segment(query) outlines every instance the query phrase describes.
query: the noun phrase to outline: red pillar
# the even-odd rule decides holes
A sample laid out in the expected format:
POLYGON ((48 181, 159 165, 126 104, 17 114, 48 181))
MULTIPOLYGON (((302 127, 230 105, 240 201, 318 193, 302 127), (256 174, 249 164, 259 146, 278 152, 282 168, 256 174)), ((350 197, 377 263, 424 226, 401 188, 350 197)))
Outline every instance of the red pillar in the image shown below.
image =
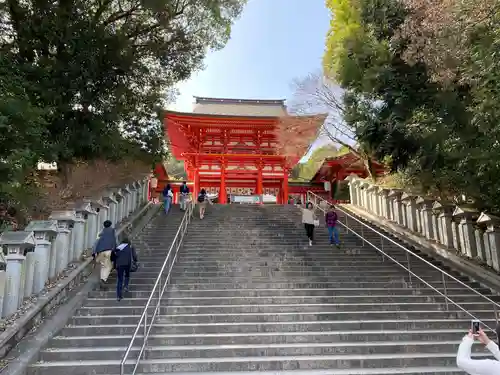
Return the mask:
POLYGON ((223 167, 221 170, 221 175, 219 193, 219 204, 227 204, 227 195, 226 191, 225 174, 225 170, 223 167))
POLYGON ((200 181, 199 170, 196 168, 194 171, 194 181, 193 196, 195 200, 201 189, 200 185, 200 181))
POLYGON ((263 194, 263 184, 262 167, 260 166, 259 165, 258 170, 257 187, 256 194, 260 196, 264 195, 263 194))
POLYGON ((288 204, 288 194, 289 196, 288 189, 288 171, 285 171, 283 178, 283 189, 282 187, 283 204, 288 204))

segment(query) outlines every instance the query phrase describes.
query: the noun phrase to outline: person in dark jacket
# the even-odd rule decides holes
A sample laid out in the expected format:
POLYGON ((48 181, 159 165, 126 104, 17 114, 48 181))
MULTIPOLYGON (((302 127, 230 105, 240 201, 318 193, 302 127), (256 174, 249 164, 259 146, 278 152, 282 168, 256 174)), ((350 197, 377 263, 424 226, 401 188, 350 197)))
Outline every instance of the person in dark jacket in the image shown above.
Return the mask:
POLYGON ((187 204, 189 196, 189 189, 187 185, 186 181, 184 181, 180 188, 180 208, 183 212, 184 211, 187 209, 187 204))
POLYGON ((129 288, 129 284, 132 262, 137 262, 138 260, 136 252, 129 239, 125 238, 116 248, 113 254, 113 256, 117 271, 117 300, 120 301, 123 297, 123 291, 128 292, 129 288))
POLYGON ((331 205, 328 211, 325 216, 325 222, 328 229, 330 244, 334 244, 338 247, 340 247, 340 244, 339 233, 337 225, 338 217, 337 213, 336 213, 333 205, 331 205))
POLYGON ((107 281, 110 274, 113 269, 113 263, 111 259, 112 252, 116 247, 116 233, 115 228, 112 227, 112 221, 106 220, 103 224, 103 229, 100 233, 98 237, 94 246, 93 252, 93 256, 96 262, 100 264, 100 278, 101 286, 102 288, 107 281))

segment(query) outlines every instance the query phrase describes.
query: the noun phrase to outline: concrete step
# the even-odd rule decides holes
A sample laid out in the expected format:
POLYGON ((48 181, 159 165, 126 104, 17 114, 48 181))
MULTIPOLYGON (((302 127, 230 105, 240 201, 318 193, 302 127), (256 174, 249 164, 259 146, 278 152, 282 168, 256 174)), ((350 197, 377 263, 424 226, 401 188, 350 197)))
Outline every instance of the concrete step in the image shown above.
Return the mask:
MULTIPOLYGON (((227 323, 292 322, 316 320, 318 321, 327 320, 346 320, 350 318, 360 321, 363 320, 382 320, 380 321, 393 320, 423 319, 428 321, 447 319, 472 319, 468 314, 456 308, 448 311, 417 310, 413 311, 371 311, 367 312, 363 311, 355 312, 350 311, 344 312, 329 310, 322 310, 318 308, 316 311, 296 312, 294 311, 273 313, 261 312, 257 313, 253 312, 245 313, 207 313, 185 314, 158 315, 157 320, 158 323, 178 324, 197 323, 227 323)), ((132 325, 137 323, 140 319, 140 315, 121 315, 78 315, 73 317, 69 324, 77 326, 86 325, 101 325, 117 324, 132 325)), ((476 317, 483 320, 494 319, 494 313, 490 310, 471 310, 470 312, 476 317)))
MULTIPOLYGON (((359 355, 396 354, 404 354, 410 352, 426 353, 433 354, 453 352, 460 342, 459 340, 445 341, 436 340, 431 343, 427 341, 407 341, 389 342, 385 341, 353 342, 309 343, 305 346, 303 343, 243 344, 217 345, 149 345, 145 355, 146 359, 190 359, 197 360, 203 358, 230 358, 290 356, 359 355)), ((60 361, 77 361, 84 355, 87 360, 121 360, 127 346, 97 346, 91 347, 77 348, 73 347, 48 349, 41 352, 40 360, 45 362, 60 361)), ((484 347, 475 344, 473 353, 484 353, 484 347)), ((132 358, 137 357, 141 348, 137 346, 132 348, 132 358)))
MULTIPOLYGON (((253 305, 249 304, 231 305, 211 304, 213 305, 198 305, 168 306, 162 303, 160 306, 160 313, 165 314, 188 314, 211 313, 227 313, 259 312, 266 313, 289 312, 303 312, 318 311, 318 308, 345 312, 354 311, 393 311, 395 307, 393 303, 381 303, 374 305, 370 303, 355 303, 305 304, 267 304, 253 305)), ((82 315, 86 316, 95 315, 138 315, 142 313, 143 309, 143 305, 129 306, 122 304, 96 307, 86 306, 80 308, 76 315, 82 315)), ((419 303, 401 303, 397 304, 397 311, 410 311, 414 310, 431 311, 445 311, 445 304, 433 302, 419 303)), ((491 305, 484 303, 485 304, 473 303, 460 303, 461 307, 466 309, 483 310, 491 309, 491 305)), ((157 306, 150 306, 150 311, 153 311, 157 306)))
MULTIPOLYGON (((407 288, 413 285, 419 289, 429 287, 421 282, 416 282, 410 283, 409 278, 404 276, 386 278, 382 280, 378 278, 371 281, 362 278, 352 279, 348 281, 343 280, 339 281, 331 277, 315 277, 316 281, 311 278, 305 278, 290 280, 273 278, 274 282, 270 282, 270 279, 260 278, 261 279, 253 278, 236 279, 237 284, 232 283, 233 279, 228 278, 211 280, 202 280, 198 278, 191 279, 181 278, 175 280, 175 285, 190 289, 219 289, 226 286, 230 289, 237 288, 246 289, 267 288, 280 287, 287 288, 294 285, 301 287, 309 287, 339 286, 343 288, 368 288, 373 287, 377 288, 386 287, 390 288, 399 287, 407 288)), ((441 280, 426 279, 427 282, 438 290, 444 291, 444 285, 441 280)), ((136 289, 143 290, 147 285, 151 285, 149 282, 140 284, 140 280, 131 279, 131 285, 136 289)), ((464 286, 457 282, 446 282, 446 288, 460 288, 464 286)))
MULTIPOLYGON (((259 332, 251 334, 233 334, 229 333, 203 334, 190 333, 185 335, 175 334, 151 334, 148 339, 148 345, 152 346, 173 345, 210 345, 279 344, 294 343, 306 346, 311 343, 324 343, 328 344, 340 342, 344 343, 389 342, 393 343, 403 341, 451 341, 460 342, 464 334, 463 329, 415 330, 387 330, 325 331, 295 332, 259 332)), ((131 335, 88 335, 84 336, 58 336, 51 340, 50 347, 55 348, 67 348, 71 347, 82 348, 98 346, 127 346, 131 340, 131 335)), ((143 336, 138 335, 137 339, 140 343, 143 336)))
MULTIPOLYGON (((443 353, 399 353, 363 355, 355 354, 308 355, 286 356, 227 357, 213 358, 184 358, 162 359, 150 359, 142 360, 138 367, 138 372, 153 373, 187 372, 195 370, 197 372, 257 371, 308 370, 325 370, 333 368, 345 368, 345 363, 349 360, 350 367, 365 368, 377 368, 381 369, 391 367, 449 366, 455 368, 456 352, 445 352, 443 353)), ((70 370, 72 375, 105 374, 115 373, 120 360, 81 360, 79 361, 65 361, 43 362, 34 364, 32 368, 34 375, 58 375, 67 374, 70 370)), ((136 363, 132 361, 124 367, 128 373, 136 363)), ((487 357, 483 354, 479 354, 475 357, 482 358, 487 357)))
MULTIPOLYGON (((161 306, 217 306, 244 305, 271 305, 294 304, 315 305, 346 304, 396 304, 400 306, 404 304, 434 303, 443 304, 444 297, 437 295, 432 296, 408 295, 357 295, 347 296, 325 295, 321 296, 307 295, 294 295, 290 296, 282 295, 274 296, 226 296, 215 299, 211 296, 180 297, 176 296, 171 296, 167 299, 161 301, 161 306)), ((464 294, 449 296, 450 299, 457 303, 475 304, 480 305, 486 303, 485 299, 478 295, 464 294)), ((115 298, 88 298, 86 305, 88 307, 99 307, 116 306, 117 302, 115 298)), ((126 298, 120 302, 120 306, 144 306, 147 302, 148 298, 143 298, 134 297, 126 298)), ((158 300, 157 298, 152 298, 155 305, 158 300)))
MULTIPOLYGON (((434 291, 428 288, 415 289, 409 288, 323 288, 325 289, 313 288, 279 289, 188 289, 175 285, 171 285, 167 291, 167 298, 178 297, 202 297, 206 298, 211 297, 251 297, 274 296, 298 296, 302 295, 315 296, 376 296, 380 295, 389 296, 406 296, 410 295, 419 296, 438 296, 434 291)), ((98 290, 90 293, 89 297, 94 298, 115 298, 115 291, 102 291, 98 290)), ((450 297, 464 294, 471 295, 469 290, 464 287, 462 288, 447 288, 447 292, 450 297)), ((133 294, 134 298, 149 298, 152 289, 146 287, 142 290, 138 289, 134 289, 133 294)), ((489 295, 490 298, 495 296, 489 295)))
MULTIPOLYGON (((206 323, 187 323, 183 324, 177 323, 155 323, 150 332, 157 334, 178 334, 183 335, 191 333, 205 334, 226 333, 237 334, 235 333, 254 334, 260 332, 272 332, 276 333, 285 332, 306 332, 329 331, 335 330, 344 331, 385 329, 395 330, 426 329, 438 330, 444 327, 448 329, 462 329, 470 327, 470 319, 437 319, 431 320, 421 319, 393 320, 376 319, 378 320, 329 320, 319 321, 315 320, 307 321, 270 322, 206 323)), ((82 336, 100 334, 106 335, 131 334, 135 331, 136 325, 108 325, 100 324, 89 326, 67 326, 60 333, 65 336, 82 336)), ((488 325, 494 327, 496 323, 494 319, 482 321, 488 325)))

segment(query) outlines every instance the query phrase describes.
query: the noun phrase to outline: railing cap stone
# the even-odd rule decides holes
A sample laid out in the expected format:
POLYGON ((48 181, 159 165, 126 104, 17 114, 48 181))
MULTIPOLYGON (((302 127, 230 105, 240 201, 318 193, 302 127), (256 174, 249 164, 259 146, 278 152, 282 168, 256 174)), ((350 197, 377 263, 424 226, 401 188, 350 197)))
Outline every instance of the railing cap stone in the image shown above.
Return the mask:
POLYGON ((388 196, 391 197, 395 197, 402 196, 404 192, 403 191, 402 189, 396 188, 391 188, 388 196))
POLYGON ((404 192, 402 195, 401 199, 404 201, 407 200, 413 200, 417 199, 418 195, 410 192, 404 192))
POLYGON ((432 203, 430 202, 434 202, 434 199, 432 197, 418 196, 416 200, 416 203, 419 204, 424 204, 426 205, 432 203))
POLYGON ((30 221, 28 225, 26 226, 25 231, 30 232, 44 232, 52 234, 56 234, 58 231, 57 225, 57 221, 55 220, 32 220, 34 221, 30 221))
POLYGON ((56 210, 58 211, 53 211, 49 217, 49 219, 53 220, 62 221, 73 221, 73 223, 76 219, 76 214, 75 210, 56 210))
POLYGON ((486 212, 482 212, 477 220, 477 223, 487 225, 500 225, 500 217, 485 213, 486 212))
POLYGON ((462 205, 464 206, 456 206, 454 211, 452 215, 455 217, 464 217, 474 219, 474 218, 478 218, 479 214, 479 212, 476 208, 468 206, 462 205))
POLYGON ((29 247, 35 245, 35 239, 34 235, 32 231, 9 231, 3 232, 0 236, 0 244, 5 245, 10 245, 24 247, 29 247))
POLYGON ((83 201, 82 203, 77 206, 76 211, 79 212, 86 214, 94 214, 96 213, 94 209, 92 208, 91 203, 92 202, 87 201, 83 201))

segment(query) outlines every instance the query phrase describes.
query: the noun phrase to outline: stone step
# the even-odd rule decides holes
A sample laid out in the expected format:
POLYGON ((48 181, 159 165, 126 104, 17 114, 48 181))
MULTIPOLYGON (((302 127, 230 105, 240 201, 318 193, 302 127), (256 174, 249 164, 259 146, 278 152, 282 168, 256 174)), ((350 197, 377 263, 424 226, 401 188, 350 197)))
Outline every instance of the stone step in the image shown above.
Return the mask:
MULTIPOLYGON (((172 275, 171 282, 174 283, 190 284, 203 282, 211 284, 218 283, 262 283, 267 281, 279 283, 284 283, 292 281, 299 283, 306 283, 312 280, 319 282, 323 281, 335 283, 339 286, 348 287, 356 283, 362 283, 357 285, 367 286, 371 283, 379 283, 394 284, 398 283, 409 282, 409 277, 403 273, 368 275, 360 275, 347 272, 341 275, 335 273, 324 275, 319 275, 314 272, 306 272, 302 273, 285 273, 281 275, 256 276, 251 275, 219 276, 208 277, 205 275, 196 276, 172 275)), ((130 285, 151 284, 154 279, 132 278, 130 285)), ((442 282, 435 277, 431 278, 423 278, 426 282, 432 285, 442 285, 442 282)), ((447 283, 445 284, 451 286, 462 285, 456 282, 447 283)))
MULTIPOLYGON (((408 295, 363 295, 345 296, 325 295, 321 296, 305 295, 294 295, 292 296, 280 295, 274 296, 233 296, 231 297, 223 296, 216 299, 210 296, 181 297, 171 296, 167 299, 161 301, 163 306, 210 306, 251 305, 259 306, 264 305, 301 304, 311 304, 315 305, 330 304, 385 304, 390 303, 399 306, 403 304, 434 303, 443 303, 444 297, 438 295, 432 296, 408 295)), ((448 297, 456 303, 465 303, 470 304, 475 303, 478 305, 488 303, 483 297, 472 294, 462 294, 448 297)), ((88 298, 86 305, 88 307, 116 306, 117 302, 115 298, 88 298)), ((120 306, 145 306, 149 298, 141 298, 133 297, 131 298, 126 298, 120 302, 120 306)), ((157 296, 152 301, 156 304, 158 300, 157 296)))
MULTIPOLYGON (((320 289, 316 288, 288 289, 188 289, 180 288, 176 285, 171 285, 165 293, 166 298, 177 297, 236 297, 284 296, 296 296, 300 295, 319 296, 375 296, 380 295, 389 296, 406 296, 410 295, 419 296, 438 296, 436 292, 429 288, 416 289, 408 288, 331 288, 320 289)), ((90 293, 90 298, 115 298, 115 291, 102 291, 98 290, 90 293)), ((448 296, 452 297, 463 294, 472 294, 474 293, 464 287, 462 288, 447 288, 448 296)), ((144 288, 141 290, 136 288, 133 291, 134 298, 149 298, 151 292, 151 288, 144 288)), ((487 294, 491 292, 487 288, 482 294, 487 294)), ((495 296, 489 295, 490 299, 495 296)))
MULTIPOLYGON (((445 311, 445 304, 436 302, 400 303, 396 306, 392 303, 380 303, 376 305, 369 303, 329 303, 307 304, 267 304, 253 305, 249 304, 229 305, 214 304, 210 305, 199 305, 167 306, 168 302, 162 301, 160 313, 169 314, 228 313, 257 312, 264 312, 268 313, 281 312, 297 312, 318 311, 319 308, 340 311, 392 311, 397 307, 397 311, 425 310, 434 311, 445 311)), ((130 306, 115 303, 114 305, 94 307, 88 306, 81 307, 76 315, 119 315, 123 314, 128 315, 137 315, 142 313, 144 305, 130 306)), ((486 303, 466 302, 458 304, 463 308, 467 310, 483 310, 492 309, 491 305, 486 303)), ((156 305, 150 305, 150 311, 156 308, 156 305)))
MULTIPOLYGON (((187 372, 189 371, 200 372, 257 371, 274 371, 306 369, 311 370, 325 370, 333 368, 343 368, 348 360, 351 367, 364 368, 377 368, 382 369, 390 367, 449 366, 455 369, 456 355, 454 351, 441 353, 397 353, 364 355, 354 354, 307 355, 285 356, 228 357, 212 358, 185 358, 163 359, 150 359, 142 360, 138 367, 138 372, 155 373, 187 372)), ((116 373, 120 360, 80 360, 78 361, 60 361, 36 363, 32 367, 31 375, 60 375, 70 373, 74 375, 86 375, 90 373, 98 375, 116 373)), ((134 360, 125 365, 125 371, 130 372, 135 364, 134 360)), ((477 358, 483 358, 487 356, 481 353, 476 355, 477 358)))
MULTIPOLYGON (((450 341, 405 341, 391 342, 383 341, 312 343, 252 344, 206 345, 148 345, 144 359, 191 359, 195 361, 202 358, 236 358, 240 359, 245 357, 306 356, 341 355, 355 355, 404 354, 410 352, 426 353, 433 354, 454 352, 460 341, 456 340, 450 341)), ((89 360, 121 360, 127 347, 123 346, 111 347, 98 346, 92 347, 77 348, 73 347, 49 349, 42 351, 40 355, 40 360, 45 362, 60 361, 77 361, 82 359, 89 360)), ((474 345, 473 353, 484 353, 484 346, 474 345)), ((141 348, 137 346, 132 348, 132 358, 136 358, 141 348)))
MULTIPOLYGON (((176 373, 186 375, 208 372, 219 375, 254 375, 256 370, 265 375, 319 375, 460 374, 455 363, 456 347, 469 327, 471 317, 450 302, 447 309, 444 298, 414 277, 410 277, 406 271, 354 236, 341 231, 343 246, 339 249, 328 244, 326 228, 317 228, 315 246, 308 246, 298 209, 292 207, 276 206, 250 207, 234 206, 210 206, 205 220, 193 219, 177 257, 164 298, 159 303, 154 297, 147 313, 150 320, 156 308, 158 314, 151 329, 144 359, 137 369, 136 375, 176 373)), ((160 215, 135 243, 139 252, 141 267, 131 278, 131 290, 121 302, 115 301, 114 275, 104 290, 95 290, 55 338, 51 339, 27 375, 118 375, 120 361, 139 320, 177 229, 168 216, 160 215)), ((468 285, 491 296, 492 292, 454 271, 449 273, 457 279, 443 278, 438 270, 411 255, 411 269, 441 291, 446 291, 452 299, 492 328, 496 325, 493 305, 475 293, 468 285)), ((407 252, 384 239, 383 250, 406 266, 407 252)), ((125 369, 125 374, 131 374, 143 338, 138 335, 125 369)), ((480 346, 474 346, 474 352, 483 358, 486 354, 480 346)), ((373 238, 373 243, 381 247, 380 239, 373 238)))
MULTIPOLYGON (((214 280, 186 279, 181 278, 176 281, 175 285, 180 288, 193 289, 220 289, 227 286, 228 289, 239 288, 243 289, 272 288, 276 286, 287 288, 294 285, 299 286, 316 286, 320 287, 329 286, 335 286, 345 288, 368 288, 373 287, 378 288, 389 287, 387 288, 402 287, 407 288, 413 285, 420 289, 429 287, 421 282, 416 282, 410 283, 408 277, 387 278, 381 281, 378 277, 372 281, 362 279, 346 281, 345 280, 337 281, 332 277, 322 278, 325 281, 308 279, 290 280, 276 279, 275 283, 268 279, 230 279, 226 278, 222 280, 218 279, 214 280)), ((144 282, 138 279, 131 278, 131 290, 143 290, 153 285, 150 281, 144 282)), ((444 284, 439 280, 426 279, 427 282, 438 290, 444 291, 444 284)), ((462 288, 464 285, 457 282, 447 282, 445 287, 462 288)))
MULTIPOLYGON (((345 320, 352 318, 355 320, 397 320, 420 319, 430 320, 451 319, 472 319, 468 314, 456 308, 451 309, 448 311, 428 311, 424 310, 406 311, 368 311, 351 312, 353 311, 342 312, 331 310, 321 310, 319 307, 316 311, 296 312, 268 313, 264 312, 258 313, 207 313, 185 314, 157 315, 157 323, 179 324, 192 323, 236 323, 240 322, 244 323, 306 321, 313 320, 345 320)), ((81 315, 74 316, 69 323, 71 325, 98 325, 119 324, 132 325, 137 323, 141 317, 139 314, 133 315, 122 315, 91 315, 87 316, 81 315)), ((482 320, 494 319, 494 313, 490 310, 471 310, 470 312, 476 317, 482 320)))
MULTIPOLYGON (((205 334, 226 333, 234 334, 239 333, 252 334, 260 332, 303 332, 330 331, 334 330, 345 331, 387 329, 393 330, 432 329, 438 331, 444 327, 448 329, 458 329, 467 330, 470 326, 470 319, 437 319, 429 320, 425 319, 387 320, 378 319, 376 320, 352 320, 304 321, 244 323, 201 323, 197 324, 189 323, 184 324, 174 323, 155 323, 151 329, 151 333, 160 334, 178 334, 201 333, 205 334)), ((137 325, 107 325, 101 324, 89 326, 68 326, 63 329, 60 334, 66 336, 81 336, 101 334, 105 335, 114 334, 131 335, 135 330, 137 325)), ((490 327, 495 327, 496 321, 491 319, 482 321, 490 327)))
MULTIPOLYGON (((246 334, 219 333, 213 334, 200 334, 192 333, 184 335, 176 334, 151 334, 148 339, 148 345, 154 346, 171 345, 203 345, 268 344, 291 343, 306 345, 310 343, 358 343, 387 341, 392 343, 403 341, 453 341, 460 342, 464 334, 463 329, 417 330, 387 330, 380 330, 332 331, 288 332, 258 332, 250 335, 246 334)), ((50 347, 57 348, 107 346, 129 346, 131 335, 116 335, 57 336, 50 341, 50 347)), ((137 342, 142 342, 142 335, 137 335, 137 342)))
MULTIPOLYGON (((221 268, 220 272, 210 272, 200 267, 191 269, 174 269, 171 273, 172 280, 178 280, 182 278, 188 279, 193 278, 209 280, 225 279, 234 277, 236 282, 240 279, 251 277, 271 279, 277 281, 281 278, 292 279, 290 278, 319 277, 331 277, 340 282, 343 280, 350 280, 354 273, 356 280, 370 279, 374 281, 381 279, 397 279, 401 277, 409 277, 407 271, 400 269, 391 267, 370 269, 356 269, 355 267, 325 268, 321 267, 285 268, 277 268, 262 267, 250 268, 242 267, 239 269, 221 268)), ((140 279, 144 281, 150 280, 155 281, 161 269, 146 271, 147 267, 143 265, 143 269, 130 277, 136 280, 140 279)), ((438 271, 432 270, 418 272, 420 269, 414 268, 413 272, 426 281, 430 278, 437 279, 442 276, 438 271)))

